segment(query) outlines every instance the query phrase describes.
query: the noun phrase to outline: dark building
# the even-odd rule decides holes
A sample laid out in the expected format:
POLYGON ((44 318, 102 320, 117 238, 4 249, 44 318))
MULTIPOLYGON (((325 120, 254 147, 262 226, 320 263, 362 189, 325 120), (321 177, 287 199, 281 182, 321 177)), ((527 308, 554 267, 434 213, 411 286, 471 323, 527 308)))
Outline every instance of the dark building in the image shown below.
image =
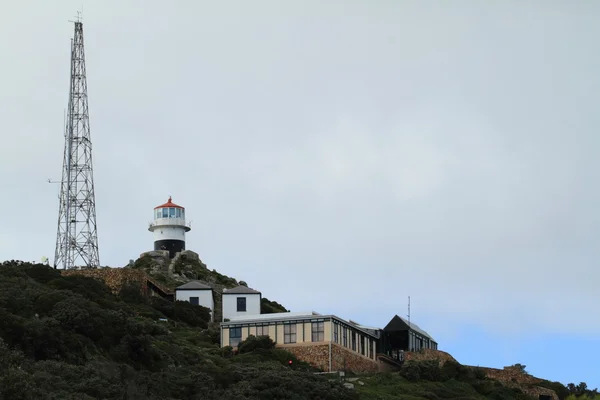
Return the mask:
POLYGON ((418 351, 422 349, 432 349, 437 350, 438 344, 428 333, 412 322, 409 323, 406 319, 395 315, 391 320, 379 333, 379 352, 387 355, 399 361, 403 361, 403 352, 408 351, 418 351))
POLYGON ((414 323, 410 322, 396 314, 383 329, 364 326, 351 320, 350 323, 357 326, 371 334, 377 337, 377 353, 386 355, 397 361, 404 361, 404 352, 409 351, 418 351, 422 349, 430 349, 437 350, 439 344, 429 334, 414 323))

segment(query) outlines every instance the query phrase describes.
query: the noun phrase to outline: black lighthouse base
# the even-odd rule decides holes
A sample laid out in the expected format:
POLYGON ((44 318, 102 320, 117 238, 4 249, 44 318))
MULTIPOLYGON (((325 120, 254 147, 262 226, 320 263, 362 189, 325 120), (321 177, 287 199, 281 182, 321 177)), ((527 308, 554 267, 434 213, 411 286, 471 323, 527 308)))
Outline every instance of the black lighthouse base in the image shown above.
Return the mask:
POLYGON ((161 250, 165 250, 169 251, 169 257, 172 258, 174 257, 176 253, 180 252, 185 250, 185 241, 179 240, 160 240, 154 242, 154 250, 156 251, 161 250))

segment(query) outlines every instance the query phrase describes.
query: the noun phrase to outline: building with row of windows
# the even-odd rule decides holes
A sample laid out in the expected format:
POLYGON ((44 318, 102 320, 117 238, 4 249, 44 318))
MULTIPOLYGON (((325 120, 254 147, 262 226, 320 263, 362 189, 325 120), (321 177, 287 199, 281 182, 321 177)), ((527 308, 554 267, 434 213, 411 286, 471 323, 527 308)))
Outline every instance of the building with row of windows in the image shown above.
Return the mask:
MULTIPOLYGON (((438 344, 430 335, 416 324, 396 315, 389 322, 383 329, 365 326, 351 320, 347 321, 335 315, 325 315, 315 312, 293 312, 266 314, 261 314, 261 292, 245 286, 239 286, 231 289, 225 289, 222 294, 221 347, 230 346, 235 348, 251 335, 256 336, 269 336, 279 347, 283 347, 295 353, 302 359, 313 358, 308 361, 328 371, 334 371, 349 359, 362 370, 372 370, 377 368, 378 355, 384 355, 398 362, 403 362, 405 352, 427 349, 437 350, 438 344), (319 352, 308 351, 315 346, 323 349, 319 352), (315 353, 320 355, 315 359, 315 353)), ((193 281, 180 286, 176 290, 176 299, 209 308, 213 317, 215 304, 213 288, 201 282, 193 281)))
POLYGON ((334 315, 325 315, 315 312, 288 312, 283 313, 251 315, 234 317, 225 322, 221 322, 221 346, 237 347, 239 343, 251 336, 268 336, 275 342, 276 346, 292 352, 300 359, 309 362, 325 371, 335 371, 345 369, 350 369, 364 371, 378 371, 377 352, 377 336, 372 333, 341 318, 334 315))
POLYGON ((225 322, 221 323, 221 345, 234 347, 251 335, 257 336, 268 335, 277 345, 291 345, 309 343, 334 343, 351 350, 365 357, 375 360, 377 336, 334 315, 322 315, 316 312, 283 313, 251 315, 243 317, 234 317, 225 322))

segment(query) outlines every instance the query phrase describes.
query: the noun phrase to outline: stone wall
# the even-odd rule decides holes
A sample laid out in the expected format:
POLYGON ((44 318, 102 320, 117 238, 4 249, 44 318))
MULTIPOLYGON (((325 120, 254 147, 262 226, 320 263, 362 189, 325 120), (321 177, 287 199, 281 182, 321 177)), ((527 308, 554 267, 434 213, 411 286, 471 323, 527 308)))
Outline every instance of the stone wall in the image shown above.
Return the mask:
POLYGON ((97 269, 67 270, 61 270, 61 275, 66 276, 78 275, 82 276, 91 277, 103 281, 111 290, 115 295, 119 292, 122 286, 128 283, 134 283, 139 285, 140 289, 144 294, 151 295, 148 291, 148 282, 150 282, 165 294, 172 294, 170 290, 163 285, 148 276, 144 270, 128 268, 99 268, 97 269))
POLYGON ((97 268, 98 269, 65 270, 61 270, 61 274, 64 276, 70 276, 77 275, 95 278, 104 282, 115 294, 118 293, 122 286, 127 283, 132 282, 139 283, 141 285, 145 283, 146 275, 144 271, 142 270, 127 268, 97 268))
POLYGON ((169 251, 167 250, 152 250, 140 254, 140 258, 146 256, 154 258, 164 257, 168 259, 169 259, 169 251))
POLYGON ((329 371, 329 344, 315 344, 308 342, 310 343, 286 344, 277 345, 277 347, 284 349, 295 355, 300 360, 310 363, 311 365, 324 371, 329 371))
POLYGON ((450 354, 443 351, 430 349, 425 349, 415 352, 405 352, 405 361, 423 361, 434 360, 439 361, 440 368, 448 361, 458 362, 450 354))
MULTIPOLYGON (((331 363, 332 371, 341 371, 345 369, 357 373, 362 373, 377 372, 379 368, 378 362, 351 351, 337 344, 331 343, 331 363)), ((277 345, 277 347, 282 348, 292 353, 299 359, 309 363, 315 367, 327 372, 329 372, 329 343, 323 344, 321 343, 317 344, 309 342, 307 343, 289 344, 277 345)))
POLYGON ((344 370, 344 360, 345 362, 345 369, 357 373, 370 373, 379 371, 379 363, 374 360, 356 353, 343 347, 343 346, 334 343, 332 346, 332 370, 337 371, 344 370))

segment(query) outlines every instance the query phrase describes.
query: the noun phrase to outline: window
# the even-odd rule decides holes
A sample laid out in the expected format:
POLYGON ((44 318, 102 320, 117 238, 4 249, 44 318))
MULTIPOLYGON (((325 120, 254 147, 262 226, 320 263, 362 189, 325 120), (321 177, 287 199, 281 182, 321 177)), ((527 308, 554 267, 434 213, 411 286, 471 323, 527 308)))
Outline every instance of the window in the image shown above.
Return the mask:
POLYGON ((269 335, 268 330, 268 325, 265 325, 261 326, 257 326, 256 329, 256 336, 267 336, 269 335))
POLYGON ((245 312, 246 310, 246 297, 238 297, 237 300, 237 312, 245 312))
POLYGON ((369 339, 369 357, 374 359, 374 353, 373 355, 374 349, 373 340, 369 339))
POLYGON ((155 212, 155 218, 162 218, 162 209, 157 209, 155 212))
POLYGON ((292 343, 296 343, 296 324, 285 324, 284 327, 284 342, 285 344, 292 343))
POLYGON ((239 346, 238 345, 241 341, 242 332, 242 328, 241 327, 237 327, 235 328, 230 328, 230 338, 229 343, 230 341, 230 346, 235 347, 239 346))
POLYGON ((175 218, 175 208, 169 208, 169 214, 170 218, 175 218))
POLYGON ((346 347, 348 346, 347 333, 347 329, 345 326, 343 329, 343 346, 346 347))
POLYGON ((356 333, 354 332, 353 331, 351 336, 352 344, 352 350, 355 351, 356 351, 356 333))
POLYGON ((181 209, 178 209, 177 207, 176 212, 176 218, 181 218, 181 209))
POLYGON ((324 341, 324 322, 320 321, 322 322, 312 322, 312 339, 310 339, 314 342, 319 342, 324 341))
POLYGON ((199 297, 190 297, 189 300, 192 305, 199 305, 199 297))
POLYGON ((365 356, 365 340, 364 336, 361 335, 360 338, 360 349, 361 355, 365 356))
POLYGON ((162 218, 168 218, 168 208, 163 208, 162 211, 162 218))
POLYGON ((338 337, 339 325, 336 323, 335 322, 333 326, 334 330, 333 334, 334 338, 333 339, 334 343, 339 343, 338 341, 338 337))

